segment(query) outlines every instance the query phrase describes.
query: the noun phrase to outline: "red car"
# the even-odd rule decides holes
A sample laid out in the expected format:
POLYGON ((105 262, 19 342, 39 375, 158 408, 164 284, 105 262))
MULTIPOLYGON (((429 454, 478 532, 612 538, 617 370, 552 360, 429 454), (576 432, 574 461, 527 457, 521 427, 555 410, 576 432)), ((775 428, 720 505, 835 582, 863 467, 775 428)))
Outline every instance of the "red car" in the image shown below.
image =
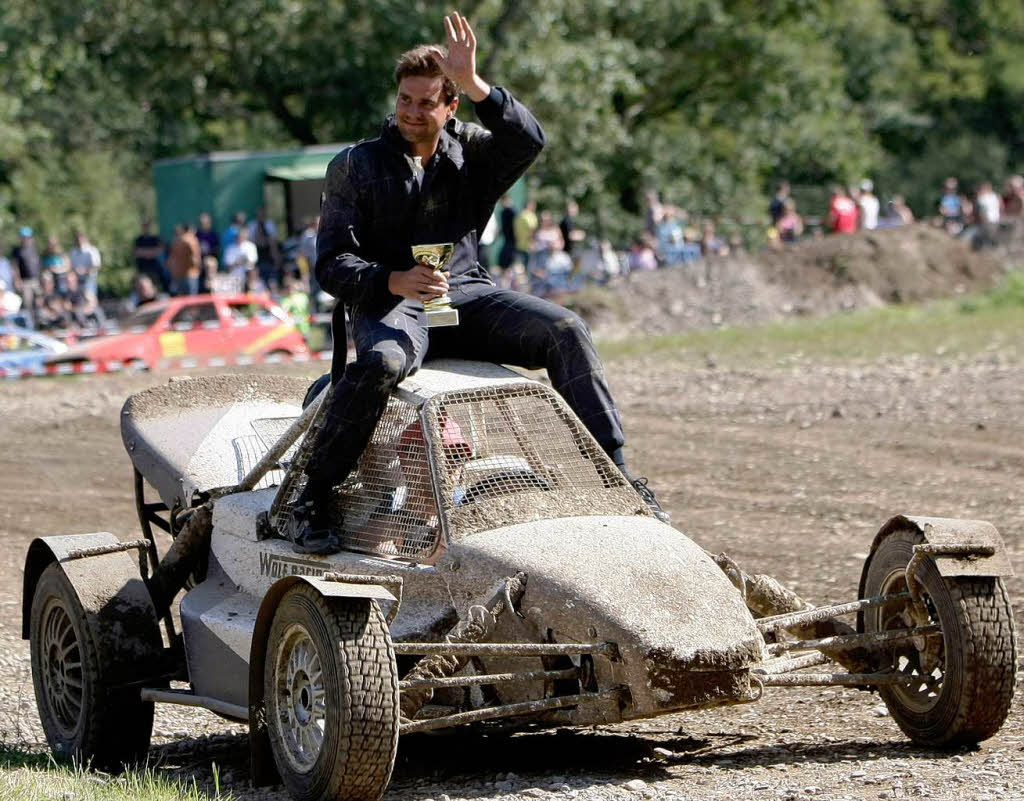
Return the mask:
POLYGON ((290 317, 282 308, 265 297, 241 294, 182 296, 145 304, 121 325, 120 333, 82 340, 63 353, 50 359, 49 363, 94 362, 98 371, 116 370, 124 367, 156 369, 192 360, 202 365, 209 363, 223 364, 241 357, 292 356, 309 354, 306 343, 290 317))

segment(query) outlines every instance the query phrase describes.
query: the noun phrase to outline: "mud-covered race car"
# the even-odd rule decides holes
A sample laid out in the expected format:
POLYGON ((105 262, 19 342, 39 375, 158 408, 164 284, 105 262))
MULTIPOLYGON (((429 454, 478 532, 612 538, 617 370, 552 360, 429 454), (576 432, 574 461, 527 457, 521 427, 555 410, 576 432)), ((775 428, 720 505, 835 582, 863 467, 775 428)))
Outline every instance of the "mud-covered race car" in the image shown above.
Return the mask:
POLYGON ((122 409, 122 434, 133 463, 141 538, 123 542, 106 532, 41 538, 31 544, 25 564, 23 633, 29 640, 39 714, 53 753, 110 768, 142 757, 149 747, 155 702, 199 706, 250 726, 253 782, 259 786, 281 780, 297 799, 378 799, 388 784, 400 736, 458 726, 589 726, 756 700, 772 687, 833 685, 877 688, 897 724, 913 741, 931 746, 980 742, 999 730, 1010 708, 1017 659, 1012 611, 1001 577, 1010 573, 1003 542, 989 523, 900 516, 885 523, 872 544, 854 601, 814 608, 772 578, 744 573, 729 557, 709 553, 653 515, 555 391, 494 364, 433 362, 398 387, 354 473, 335 491, 344 550, 331 556, 299 555, 278 533, 299 493, 324 394, 302 407, 308 384, 300 379, 252 375, 183 379, 133 395, 122 409), (155 526, 174 537, 162 558, 156 550, 155 526))

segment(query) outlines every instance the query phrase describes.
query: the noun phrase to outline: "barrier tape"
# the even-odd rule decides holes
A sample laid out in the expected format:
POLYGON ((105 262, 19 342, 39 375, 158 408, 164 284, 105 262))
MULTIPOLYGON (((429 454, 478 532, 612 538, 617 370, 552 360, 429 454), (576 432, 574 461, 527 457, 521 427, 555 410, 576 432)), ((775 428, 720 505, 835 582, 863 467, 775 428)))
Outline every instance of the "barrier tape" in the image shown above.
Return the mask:
MULTIPOLYGON (((141 334, 149 331, 150 326, 138 326, 122 327, 114 325, 99 328, 77 329, 63 329, 40 332, 65 343, 100 337, 127 334, 141 334)), ((245 318, 233 319, 230 327, 237 328, 258 325, 271 327, 283 324, 282 320, 269 314, 245 318)), ((190 323, 180 323, 168 327, 167 331, 180 332, 199 330, 217 330, 223 327, 220 319, 190 323)), ((307 321, 314 324, 331 323, 332 314, 322 314, 308 315, 307 321)))
MULTIPOLYGON (((216 356, 207 358, 185 357, 158 361, 153 371, 177 369, 194 369, 202 367, 214 367, 218 368, 250 365, 264 363, 269 364, 290 362, 301 363, 330 362, 333 357, 333 351, 327 350, 316 353, 286 354, 216 356)), ((39 377, 109 373, 130 373, 147 371, 149 367, 143 363, 138 366, 127 365, 120 361, 80 361, 46 364, 31 368, 0 368, 0 380, 6 380, 39 377)))

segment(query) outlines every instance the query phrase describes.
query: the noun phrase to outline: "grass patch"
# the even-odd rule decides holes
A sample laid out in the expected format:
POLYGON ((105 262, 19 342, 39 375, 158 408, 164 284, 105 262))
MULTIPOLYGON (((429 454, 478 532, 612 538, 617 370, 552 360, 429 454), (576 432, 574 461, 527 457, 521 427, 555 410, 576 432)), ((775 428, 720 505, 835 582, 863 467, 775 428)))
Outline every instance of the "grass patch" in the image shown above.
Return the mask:
POLYGON ((79 766, 58 764, 47 754, 27 751, 7 746, 0 746, 0 799, 6 801, 158 801, 231 801, 233 795, 220 793, 218 773, 214 772, 214 791, 210 793, 200 788, 194 780, 190 783, 172 779, 151 767, 143 767, 115 776, 86 770, 79 766))
POLYGON ((657 353, 675 361, 702 363, 708 354, 713 354, 717 363, 739 366, 770 363, 785 363, 805 358, 826 362, 847 362, 913 354, 949 357, 968 356, 991 350, 1024 352, 1024 270, 1010 273, 998 286, 984 293, 914 305, 895 305, 820 318, 807 318, 740 328, 723 328, 598 343, 602 357, 611 360, 657 353))

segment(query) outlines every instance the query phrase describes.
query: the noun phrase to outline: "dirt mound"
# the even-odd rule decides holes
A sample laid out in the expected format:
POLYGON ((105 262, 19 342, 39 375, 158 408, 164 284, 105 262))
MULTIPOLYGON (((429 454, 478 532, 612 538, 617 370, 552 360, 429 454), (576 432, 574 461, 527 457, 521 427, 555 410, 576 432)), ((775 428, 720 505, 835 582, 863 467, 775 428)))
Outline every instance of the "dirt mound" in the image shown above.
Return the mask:
POLYGON ((600 338, 613 339, 725 325, 739 325, 782 319, 796 315, 824 315, 843 310, 881 306, 888 303, 913 302, 989 287, 1004 273, 1001 260, 988 252, 973 250, 968 244, 924 224, 906 227, 812 240, 781 250, 739 255, 647 273, 634 274, 624 281, 608 288, 588 288, 565 303, 582 315, 600 338))

